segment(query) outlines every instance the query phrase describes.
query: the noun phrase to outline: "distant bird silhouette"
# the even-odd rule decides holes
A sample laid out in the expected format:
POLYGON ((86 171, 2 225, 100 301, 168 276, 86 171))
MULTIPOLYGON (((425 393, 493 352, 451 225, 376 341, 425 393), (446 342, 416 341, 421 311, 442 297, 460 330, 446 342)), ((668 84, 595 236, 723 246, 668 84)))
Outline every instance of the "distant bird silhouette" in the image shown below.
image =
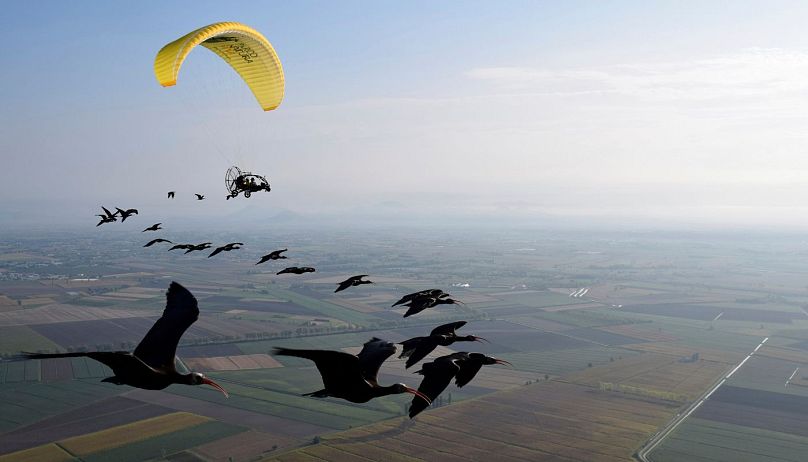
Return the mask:
POLYGON ((205 198, 205 196, 200 194, 195 194, 195 195, 198 201, 199 200, 204 200, 205 198))
POLYGON ((141 232, 152 231, 156 231, 164 228, 160 227, 160 225, 163 223, 157 223, 153 225, 149 227, 148 227, 141 232))
POLYGON ((302 274, 310 272, 315 272, 315 268, 309 267, 288 267, 276 273, 277 275, 290 273, 293 274, 302 274))
POLYGON ((167 303, 161 318, 157 320, 137 347, 132 353, 124 351, 110 352, 82 352, 49 354, 27 353, 21 355, 27 359, 40 359, 74 357, 88 357, 104 364, 113 370, 114 376, 105 378, 101 381, 150 390, 161 390, 172 384, 201 385, 206 384, 212 386, 227 396, 227 392, 218 384, 199 373, 180 374, 175 367, 177 345, 184 332, 198 319, 199 311, 196 299, 189 291, 176 282, 172 282, 166 294, 167 303))
POLYGON ((130 216, 134 214, 138 214, 138 210, 133 208, 125 210, 116 207, 116 213, 121 215, 121 222, 125 222, 126 219, 130 216))
POLYGON ((102 208, 105 213, 103 214, 99 214, 95 215, 101 218, 99 222, 96 226, 98 227, 102 224, 109 223, 117 221, 116 214, 111 212, 106 208, 102 206, 102 208))
POLYGON ((408 311, 403 316, 405 318, 418 313, 428 308, 431 308, 441 304, 459 304, 463 303, 448 297, 449 294, 444 293, 436 297, 424 296, 420 296, 413 299, 407 304, 403 305, 408 307, 408 311))
POLYGON ((410 367, 422 360, 438 346, 451 346, 454 342, 465 341, 488 341, 485 339, 474 335, 460 336, 456 335, 456 330, 465 325, 467 321, 458 321, 446 324, 437 327, 431 331, 429 336, 423 337, 415 337, 400 343, 402 346, 402 351, 399 358, 408 358, 406 362, 406 368, 410 367))
MULTIPOLYGON (((477 353, 458 352, 450 355, 440 357, 429 363, 425 363, 417 373, 425 376, 417 390, 432 400, 436 399, 454 378, 457 386, 462 387, 470 382, 484 365, 503 364, 511 365, 509 362, 477 353)), ((410 407, 409 416, 411 419, 428 407, 431 403, 418 397, 414 397, 410 407)))
POLYGON ((361 280, 369 275, 364 274, 362 275, 353 276, 339 283, 337 288, 334 293, 339 292, 353 286, 356 286, 364 284, 371 284, 374 282, 367 280, 361 280))
MULTIPOLYGON (((172 243, 173 242, 165 239, 158 238, 150 241, 142 247, 149 247, 157 243, 161 243, 163 242, 168 243, 172 243)), ((174 248, 170 249, 168 250, 174 250, 172 249, 174 248)))
POLYGON ((396 347, 391 343, 375 337, 365 343, 358 356, 340 351, 291 349, 283 348, 276 348, 272 354, 298 357, 313 360, 322 378, 324 388, 314 392, 304 394, 304 396, 341 398, 354 403, 363 403, 375 398, 394 394, 411 393, 428 404, 431 400, 425 395, 412 388, 400 383, 389 386, 382 386, 378 384, 377 378, 378 372, 383 362, 396 352, 396 347))
POLYGON ((282 256, 281 253, 285 252, 289 249, 284 248, 286 249, 277 250, 270 253, 261 257, 260 261, 255 264, 257 265, 263 263, 270 260, 284 259, 288 259, 287 258, 286 256, 282 256))
POLYGON ((245 245, 242 243, 230 243, 223 246, 217 248, 207 257, 209 258, 221 252, 226 251, 230 251, 242 248, 238 246, 245 245))
POLYGON ((169 191, 167 194, 167 198, 172 199, 175 197, 175 192, 173 191, 169 191))
POLYGON ((445 293, 440 289, 429 289, 409 294, 404 296, 398 301, 392 305, 394 307, 408 302, 412 300, 417 297, 424 296, 437 297, 445 293))
POLYGON ((194 251, 200 251, 205 250, 211 247, 213 243, 207 242, 205 243, 198 244, 194 245, 189 245, 191 246, 185 248, 187 249, 185 253, 186 254, 187 254, 194 251))
POLYGON ((194 247, 194 245, 192 244, 177 244, 168 249, 168 251, 171 251, 177 249, 190 249, 194 247))

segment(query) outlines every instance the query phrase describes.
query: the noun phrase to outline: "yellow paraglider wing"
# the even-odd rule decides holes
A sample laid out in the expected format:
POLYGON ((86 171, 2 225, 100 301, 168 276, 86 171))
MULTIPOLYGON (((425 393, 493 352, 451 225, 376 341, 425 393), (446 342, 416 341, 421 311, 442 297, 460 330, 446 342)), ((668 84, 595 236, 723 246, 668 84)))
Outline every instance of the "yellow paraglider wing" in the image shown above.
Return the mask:
POLYGON ((220 22, 198 29, 164 46, 158 53, 155 59, 154 68, 157 80, 164 87, 172 86, 176 84, 181 65, 190 52, 198 45, 208 48, 222 58, 241 76, 265 111, 273 110, 279 106, 284 96, 284 75, 280 60, 272 46, 261 33, 243 24, 235 22, 220 22))

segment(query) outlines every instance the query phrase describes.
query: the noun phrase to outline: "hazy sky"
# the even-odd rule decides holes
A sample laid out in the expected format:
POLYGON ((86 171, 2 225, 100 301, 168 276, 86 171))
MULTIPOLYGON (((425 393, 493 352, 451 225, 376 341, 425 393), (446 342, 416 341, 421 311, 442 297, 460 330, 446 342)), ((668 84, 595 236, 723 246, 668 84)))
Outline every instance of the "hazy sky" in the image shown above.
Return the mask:
POLYGON ((231 212, 267 215, 284 208, 306 214, 352 212, 403 211, 414 208, 460 214, 599 217, 661 223, 808 227, 808 91, 808 35, 808 3, 760 1, 446 2, 125 2, 4 2, 1 20, 6 39, 0 75, 0 219, 48 223, 62 216, 93 225, 99 205, 137 207, 160 217, 170 214, 218 217, 231 212), (263 113, 233 72, 206 49, 197 49, 184 64, 177 87, 161 88, 153 77, 152 62, 159 47, 200 26, 227 20, 243 22, 261 31, 275 45, 286 74, 286 98, 278 111, 263 113), (248 200, 224 201, 223 171, 234 161, 268 176, 274 191, 248 200), (200 204, 189 199, 192 192, 206 193, 210 200, 200 204), (170 188, 180 193, 173 204, 163 199, 170 188))

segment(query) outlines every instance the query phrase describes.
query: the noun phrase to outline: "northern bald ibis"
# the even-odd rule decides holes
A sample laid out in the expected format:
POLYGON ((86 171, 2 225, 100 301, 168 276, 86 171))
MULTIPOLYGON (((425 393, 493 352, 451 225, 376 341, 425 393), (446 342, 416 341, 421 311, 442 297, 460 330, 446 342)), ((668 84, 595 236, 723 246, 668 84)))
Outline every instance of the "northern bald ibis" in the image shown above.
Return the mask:
POLYGON ((172 243, 172 241, 160 238, 158 238, 150 241, 142 247, 149 247, 157 243, 161 243, 163 242, 168 243, 172 243))
POLYGON ((441 304, 459 304, 463 303, 451 298, 448 293, 442 293, 436 297, 428 296, 419 296, 414 298, 404 305, 408 307, 408 311, 402 317, 406 317, 416 314, 428 308, 431 308, 441 304))
POLYGON ((409 414, 411 419, 429 406, 432 400, 436 399, 446 388, 453 379, 458 387, 462 387, 470 382, 484 365, 503 364, 512 365, 507 361, 495 358, 479 353, 458 352, 453 354, 440 357, 429 363, 425 363, 417 373, 425 376, 417 390, 426 395, 431 401, 427 401, 414 397, 410 407, 409 414))
POLYGON ((172 199, 175 197, 175 191, 169 191, 167 194, 167 198, 172 199))
POLYGON ((310 272, 316 272, 315 268, 309 267, 288 267, 276 273, 277 275, 284 274, 302 274, 310 272))
POLYGON ((163 223, 157 223, 153 225, 149 227, 148 227, 141 232, 153 231, 156 231, 162 229, 163 229, 160 225, 163 223))
POLYGON ((326 397, 334 397, 357 403, 364 403, 374 398, 393 394, 410 393, 427 403, 431 403, 430 399, 424 394, 401 383, 388 386, 379 385, 377 379, 378 372, 383 362, 396 352, 395 344, 374 337, 365 343, 359 354, 355 355, 340 351, 276 348, 272 354, 298 357, 308 359, 314 362, 322 377, 324 388, 320 390, 302 395, 321 398, 326 397))
POLYGON ((199 200, 204 200, 205 198, 205 196, 200 194, 196 194, 195 192, 195 195, 198 201, 199 200))
POLYGON ((224 251, 230 251, 242 248, 238 246, 244 245, 243 243, 239 243, 235 242, 237 243, 229 243, 223 246, 219 247, 218 247, 207 257, 209 258, 218 254, 224 251))
POLYGON ((95 215, 101 218, 99 222, 96 226, 101 226, 99 225, 118 221, 116 217, 117 213, 112 213, 106 208, 102 206, 102 208, 105 214, 101 214, 95 215))
POLYGON ((116 207, 116 214, 119 214, 121 217, 121 222, 125 222, 126 219, 130 216, 134 214, 137 215, 139 210, 132 208, 124 210, 120 208, 116 207))
POLYGON ((395 307, 395 306, 407 303, 416 298, 424 296, 438 297, 445 293, 440 289, 429 289, 405 295, 398 301, 391 306, 395 307))
POLYGON ((417 363, 424 358, 438 346, 449 346, 455 342, 464 341, 488 341, 485 339, 474 335, 458 336, 456 330, 464 326, 468 322, 464 321, 458 321, 439 326, 432 330, 428 336, 424 337, 415 337, 400 343, 402 346, 402 351, 399 358, 408 358, 406 362, 406 369, 417 363))
POLYGON ((335 293, 347 289, 347 288, 364 284, 370 284, 374 282, 367 280, 362 280, 362 278, 369 276, 365 274, 362 275, 353 276, 339 283, 335 293))
POLYGON ((227 397, 227 391, 212 380, 197 372, 182 374, 177 371, 175 365, 177 345, 184 332, 198 319, 199 311, 196 298, 188 290, 176 282, 172 282, 166 294, 166 309, 133 352, 118 351, 114 352, 83 352, 50 354, 24 353, 23 357, 30 359, 39 359, 73 357, 88 357, 104 364, 112 369, 115 375, 101 381, 151 390, 161 390, 172 384, 201 385, 209 385, 220 391, 227 397))
POLYGON ((289 258, 280 254, 289 250, 285 248, 280 250, 276 250, 268 254, 261 257, 260 261, 256 263, 256 265, 261 264, 270 260, 285 259, 289 258))

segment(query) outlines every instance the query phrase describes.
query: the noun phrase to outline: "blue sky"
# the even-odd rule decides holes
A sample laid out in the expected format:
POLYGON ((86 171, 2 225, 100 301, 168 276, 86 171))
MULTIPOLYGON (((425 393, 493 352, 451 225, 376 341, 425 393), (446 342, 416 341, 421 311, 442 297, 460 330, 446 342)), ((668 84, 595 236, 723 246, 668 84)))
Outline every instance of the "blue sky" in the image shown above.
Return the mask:
MULTIPOLYGON (((266 212, 286 208, 307 213, 338 213, 387 201, 466 213, 604 215, 684 222, 748 224, 761 221, 803 226, 799 216, 808 161, 803 161, 808 43, 803 31, 808 11, 805 2, 533 2, 50 2, 5 3, 2 24, 11 43, 4 52, 0 88, 1 210, 18 215, 33 207, 90 216, 106 200, 159 208, 164 190, 200 191, 216 197, 223 195, 220 176, 236 159, 268 174, 275 187, 270 200, 248 206, 266 212), (156 51, 164 44, 198 27, 221 20, 241 21, 262 31, 281 55, 287 80, 286 99, 276 112, 261 114, 224 66, 205 50, 197 50, 184 65, 177 88, 163 89, 155 82, 151 66, 156 51)), ((235 207, 216 202, 209 213, 235 207)))

